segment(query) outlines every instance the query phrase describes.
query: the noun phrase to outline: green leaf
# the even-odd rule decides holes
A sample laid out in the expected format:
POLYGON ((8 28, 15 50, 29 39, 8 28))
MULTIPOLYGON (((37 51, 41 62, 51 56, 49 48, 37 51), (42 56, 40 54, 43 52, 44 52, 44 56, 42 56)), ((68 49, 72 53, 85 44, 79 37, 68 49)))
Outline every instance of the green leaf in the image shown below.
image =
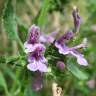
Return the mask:
MULTIPOLYGON (((15 12, 15 8, 13 7, 13 3, 15 2, 11 2, 14 0, 7 0, 6 4, 5 2, 5 7, 3 13, 3 21, 2 19, 3 23, 2 21, 3 25, 3 26, 5 30, 6 33, 7 31, 8 38, 12 40, 17 40, 18 44, 19 44, 23 51, 24 53, 24 49, 23 44, 18 35, 17 30, 17 26, 15 12)), ((15 4, 14 5, 15 7, 15 4)))
POLYGON ((5 3, 5 7, 3 13, 3 26, 5 30, 6 33, 7 31, 8 38, 12 40, 12 39, 16 39, 17 31, 17 26, 15 18, 14 9, 13 5, 12 4, 12 0, 7 0, 5 3))
POLYGON ((17 61, 20 57, 18 56, 11 56, 6 58, 6 62, 7 64, 10 63, 17 61))
POLYGON ((21 32, 25 32, 26 33, 28 29, 28 25, 27 25, 23 22, 22 21, 19 16, 16 16, 16 21, 19 26, 19 29, 22 29, 21 32))
POLYGON ((40 14, 38 20, 38 25, 41 27, 43 27, 44 24, 47 17, 46 17, 49 6, 49 0, 43 0, 44 3, 42 5, 42 9, 41 7, 40 14))
POLYGON ((67 69, 71 72, 73 72, 71 73, 79 79, 84 80, 88 79, 88 76, 80 70, 79 69, 78 67, 71 63, 67 63, 67 69))
POLYGON ((7 89, 7 85, 4 77, 1 71, 0 73, 0 86, 4 88, 6 95, 9 94, 7 89))

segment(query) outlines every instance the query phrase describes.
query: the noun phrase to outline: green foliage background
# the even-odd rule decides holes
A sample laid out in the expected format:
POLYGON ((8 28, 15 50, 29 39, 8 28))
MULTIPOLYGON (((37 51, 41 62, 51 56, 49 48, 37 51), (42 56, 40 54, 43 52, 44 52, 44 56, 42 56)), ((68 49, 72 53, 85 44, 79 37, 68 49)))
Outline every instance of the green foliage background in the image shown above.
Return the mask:
MULTIPOLYGON (((96 96, 96 85, 95 83, 95 88, 91 89, 86 84, 88 80, 94 80, 96 84, 96 35, 96 31, 92 30, 92 26, 95 25, 96 27, 96 0, 0 0, 0 96, 52 96, 51 87, 52 82, 56 82, 61 86, 63 90, 62 95, 65 96, 96 96), (45 34, 49 33, 54 30, 59 29, 60 29, 60 35, 70 28, 72 29, 73 27, 73 19, 71 14, 72 12, 72 8, 73 6, 77 6, 79 10, 79 12, 81 19, 81 25, 79 34, 75 37, 74 41, 70 42, 72 46, 77 44, 81 42, 84 37, 88 38, 88 44, 86 49, 82 51, 88 61, 89 65, 86 67, 82 67, 77 64, 76 65, 76 60, 72 59, 72 60, 69 59, 63 72, 60 71, 53 67, 53 71, 46 74, 45 73, 44 80, 44 88, 39 92, 33 92, 32 89, 32 73, 26 69, 26 56, 24 52, 23 44, 26 40, 26 38, 28 31, 27 31, 30 26, 35 23, 36 24, 40 26, 41 30, 41 32, 45 32, 45 34)), ((49 65, 52 65, 52 61, 48 61, 49 65)))

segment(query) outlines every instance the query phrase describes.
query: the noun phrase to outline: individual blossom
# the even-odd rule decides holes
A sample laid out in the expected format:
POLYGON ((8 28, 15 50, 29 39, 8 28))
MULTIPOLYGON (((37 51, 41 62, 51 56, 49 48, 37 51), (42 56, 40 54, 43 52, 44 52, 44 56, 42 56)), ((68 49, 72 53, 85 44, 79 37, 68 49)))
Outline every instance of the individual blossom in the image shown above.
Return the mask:
POLYGON ((39 26, 38 28, 37 26, 33 24, 30 28, 29 28, 27 41, 24 43, 25 52, 28 53, 28 52, 32 52, 33 47, 35 47, 35 44, 38 43, 39 38, 40 34, 39 36, 40 32, 39 26))
MULTIPOLYGON (((60 54, 64 54, 65 55, 70 54, 74 56, 77 60, 77 63, 81 65, 85 65, 84 66, 88 65, 88 64, 85 58, 84 59, 84 55, 81 54, 76 50, 80 48, 85 48, 86 46, 85 40, 82 40, 84 41, 80 44, 76 46, 70 48, 66 46, 65 41, 69 39, 70 39, 71 36, 68 36, 68 38, 66 38, 66 39, 61 37, 60 39, 55 42, 55 46, 59 51, 60 54)), ((66 37, 67 35, 66 34, 68 33, 64 34, 65 36, 62 37, 66 37)))
POLYGON ((55 42, 56 49, 57 47, 59 49, 59 53, 63 53, 63 51, 67 52, 66 51, 67 48, 65 44, 66 40, 68 40, 72 38, 73 36, 73 32, 69 31, 65 33, 55 42), (65 47, 65 50, 64 49, 65 47))
POLYGON ((39 42, 39 37, 40 37, 39 33, 40 35, 40 30, 38 26, 34 25, 32 25, 29 30, 28 35, 27 41, 24 43, 25 51, 27 53, 28 57, 28 60, 27 58, 29 65, 28 63, 27 68, 31 71, 35 71, 46 72, 47 71, 46 60, 44 56, 45 48, 45 46, 39 42))
POLYGON ((29 29, 27 42, 29 43, 27 44, 33 44, 38 42, 40 34, 40 28, 34 24, 29 28, 29 29))
POLYGON ((45 34, 40 36, 40 40, 39 38, 40 42, 44 43, 48 43, 46 44, 50 43, 48 44, 53 43, 54 39, 55 41, 55 36, 57 35, 58 31, 59 30, 55 31, 46 35, 45 34))
POLYGON ((35 72, 33 77, 32 78, 32 88, 34 91, 38 91, 42 89, 43 85, 42 82, 43 84, 43 74, 39 72, 35 72))
POLYGON ((33 25, 29 28, 28 37, 25 43, 24 42, 25 51, 27 54, 27 60, 28 62, 27 69, 34 72, 34 75, 32 79, 32 89, 35 91, 39 91, 43 86, 42 81, 43 83, 43 78, 42 76, 43 72, 47 72, 47 64, 46 66, 47 62, 44 56, 45 48, 45 46, 39 42, 40 34, 40 30, 38 26, 34 25, 33 25))
POLYGON ((57 61, 56 63, 56 67, 61 70, 63 70, 65 67, 65 65, 63 61, 57 61))
POLYGON ((44 45, 40 44, 39 43, 37 47, 34 47, 34 51, 29 53, 28 55, 28 59, 29 65, 28 63, 27 68, 31 71, 35 71, 46 72, 47 71, 46 60, 44 56, 42 55, 45 50, 45 49, 44 45))
POLYGON ((65 44, 63 43, 67 40, 71 40, 69 39, 73 38, 73 32, 72 31, 68 31, 62 35, 58 40, 58 44, 59 43, 65 44))
POLYGON ((79 31, 80 27, 80 18, 78 12, 78 8, 77 10, 76 5, 75 7, 74 5, 72 14, 74 21, 74 27, 75 27, 74 31, 77 32, 79 31))

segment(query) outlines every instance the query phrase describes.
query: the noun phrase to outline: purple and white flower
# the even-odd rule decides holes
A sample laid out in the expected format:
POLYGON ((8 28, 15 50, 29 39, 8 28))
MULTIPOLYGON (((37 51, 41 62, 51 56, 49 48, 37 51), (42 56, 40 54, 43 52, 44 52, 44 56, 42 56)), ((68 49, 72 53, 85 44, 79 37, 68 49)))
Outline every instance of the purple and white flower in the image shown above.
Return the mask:
POLYGON ((28 61, 29 65, 28 63, 27 68, 31 71, 35 71, 46 72, 47 71, 46 60, 44 56, 43 55, 43 54, 45 50, 45 46, 39 42, 39 41, 40 34, 39 36, 40 32, 39 26, 38 28, 36 25, 32 25, 30 29, 29 30, 27 41, 24 43, 25 51, 28 55, 28 61))
POLYGON ((34 52, 29 53, 28 55, 28 59, 29 65, 28 63, 27 68, 31 71, 35 71, 46 72, 47 70, 46 62, 47 64, 47 62, 45 58, 42 54, 42 51, 43 53, 45 49, 43 48, 45 47, 38 46, 34 51, 34 52))
POLYGON ((40 35, 40 31, 39 27, 38 27, 34 25, 32 25, 29 29, 28 33, 28 37, 26 42, 24 44, 25 52, 27 53, 33 51, 33 47, 38 46, 36 45, 39 41, 39 35, 40 37, 39 33, 40 35))
POLYGON ((74 56, 77 60, 77 63, 81 65, 85 65, 84 66, 88 65, 88 64, 85 58, 84 59, 84 55, 81 54, 76 50, 80 48, 85 48, 86 46, 85 40, 82 40, 84 41, 80 44, 76 46, 70 48, 66 46, 65 41, 69 39, 70 39, 71 36, 69 36, 67 37, 69 38, 61 38, 65 36, 64 35, 66 36, 64 37, 68 36, 66 35, 68 33, 64 34, 60 39, 55 42, 55 46, 59 51, 60 54, 64 54, 65 55, 70 54, 74 56))
POLYGON ((28 35, 27 43, 30 44, 38 43, 39 38, 40 34, 40 28, 34 24, 29 28, 28 35))

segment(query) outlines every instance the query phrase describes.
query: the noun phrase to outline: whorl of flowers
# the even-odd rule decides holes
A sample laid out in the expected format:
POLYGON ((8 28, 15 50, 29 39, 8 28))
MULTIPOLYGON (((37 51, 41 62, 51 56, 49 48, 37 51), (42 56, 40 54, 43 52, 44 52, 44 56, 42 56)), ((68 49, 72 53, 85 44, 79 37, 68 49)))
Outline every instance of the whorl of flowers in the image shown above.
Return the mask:
POLYGON ((43 53, 45 50, 45 46, 39 42, 40 31, 39 27, 35 26, 37 25, 32 25, 30 29, 29 28, 28 38, 24 45, 25 49, 25 53, 26 52, 28 56, 28 60, 27 58, 29 64, 27 66, 28 69, 32 71, 36 71, 45 72, 47 71, 46 60, 44 56, 43 57, 43 53))
MULTIPOLYGON (((78 52, 77 49, 85 48, 86 46, 86 39, 83 40, 80 44, 73 47, 69 47, 66 45, 66 41, 71 40, 73 39, 75 35, 74 36, 75 32, 79 31, 80 25, 80 18, 78 14, 78 10, 75 8, 74 7, 72 14, 74 21, 74 31, 68 31, 63 34, 58 40, 55 39, 55 35, 56 36, 58 32, 56 31, 51 33, 47 35, 43 34, 45 35, 39 35, 41 34, 40 32, 40 28, 34 24, 29 28, 28 37, 25 43, 24 42, 25 51, 27 54, 27 58, 28 64, 27 66, 28 70, 35 72, 35 74, 39 73, 39 75, 34 75, 36 76, 32 78, 34 79, 33 82, 33 89, 36 91, 40 90, 42 87, 42 78, 41 80, 43 72, 47 72, 47 66, 48 66, 46 58, 44 56, 45 53, 47 53, 46 49, 46 45, 44 44, 49 44, 53 46, 52 48, 57 50, 59 55, 60 54, 61 54, 65 56, 67 55, 71 55, 76 58, 78 64, 86 66, 87 64, 88 66, 88 64, 85 58, 84 59, 84 55, 78 52)), ((57 64, 55 64, 59 69, 63 70, 66 64, 65 65, 64 61, 57 60, 57 64)), ((51 48, 51 47, 49 48, 50 50, 51 48)), ((50 54, 53 55, 55 54, 50 54)))

